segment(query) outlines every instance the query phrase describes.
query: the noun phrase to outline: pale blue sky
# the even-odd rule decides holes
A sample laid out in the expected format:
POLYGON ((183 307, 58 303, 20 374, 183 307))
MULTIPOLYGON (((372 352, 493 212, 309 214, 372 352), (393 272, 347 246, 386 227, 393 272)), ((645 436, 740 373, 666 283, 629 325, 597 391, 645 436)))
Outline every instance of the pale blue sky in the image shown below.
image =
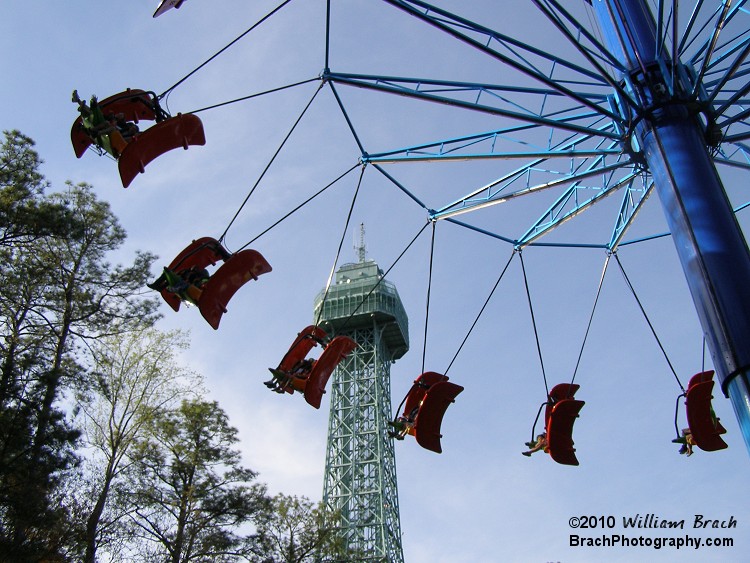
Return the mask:
MULTIPOLYGON (((573 433, 581 466, 565 468, 540 453, 528 459, 520 455, 545 391, 517 258, 448 375, 466 388, 444 418, 442 456, 421 449, 411 440, 396 445, 404 552, 407 563, 525 561, 747 561, 750 516, 747 454, 729 402, 716 393, 715 408, 728 430, 729 450, 680 457, 674 444, 674 407, 679 388, 617 268, 609 269, 576 381, 585 404, 573 433), (571 516, 616 516, 615 533, 624 533, 621 518, 652 513, 663 519, 686 520, 685 535, 734 537, 733 549, 570 548, 571 516), (722 520, 735 517, 738 528, 717 534, 690 530, 695 513, 722 520)), ((113 161, 90 154, 76 160, 68 137, 76 112, 70 92, 105 97, 129 87, 163 92, 277 4, 269 0, 192 0, 156 19, 150 18, 158 2, 85 2, 5 2, 0 25, 0 127, 20 130, 34 139, 53 189, 62 189, 66 180, 92 183, 127 228, 129 240, 119 260, 127 261, 136 248, 156 252, 165 264, 196 236, 219 236, 315 90, 316 83, 199 114, 205 125, 207 145, 161 156, 124 191, 113 161)), ((240 431, 245 461, 273 491, 321 498, 329 400, 316 412, 300 398, 270 394, 262 384, 297 332, 311 321, 313 299, 328 278, 356 183, 358 170, 253 244, 275 268, 234 297, 218 331, 213 331, 193 308, 176 314, 165 306, 161 328, 191 328, 193 344, 184 360, 205 375, 208 387, 240 431)), ((325 2, 299 0, 180 86, 168 99, 169 110, 176 114, 318 76, 324 65, 325 2)), ((376 0, 334 1, 331 66, 332 70, 510 82, 504 70, 376 0)), ((329 89, 325 88, 315 102, 229 232, 227 246, 234 251, 358 161, 359 151, 329 89)), ((513 250, 509 245, 442 222, 438 226, 425 369, 444 371, 513 250)), ((605 258, 602 250, 529 248, 524 253, 549 385, 571 379, 605 258)), ((701 332, 670 238, 622 248, 619 255, 684 385, 702 366, 701 332)), ((341 87, 342 99, 368 152, 490 129, 502 123, 494 118, 341 87)), ((387 269, 426 220, 426 212, 375 171, 367 169, 340 261, 354 261, 353 230, 366 223, 368 256, 387 269)), ((388 277, 396 284, 410 318, 411 352, 391 367, 394 409, 421 369, 429 248, 427 230, 388 277)), ((461 163, 388 168, 431 207, 502 175, 509 163, 461 163)), ((536 44, 568 46, 548 33, 527 2, 445 1, 439 4, 536 44)), ((513 237, 547 204, 531 200, 512 207, 482 211, 481 221, 513 237)), ((603 206, 566 226, 565 237, 601 242, 615 221, 611 206, 603 206)), ((664 231, 659 203, 654 196, 638 221, 641 233, 664 231)))

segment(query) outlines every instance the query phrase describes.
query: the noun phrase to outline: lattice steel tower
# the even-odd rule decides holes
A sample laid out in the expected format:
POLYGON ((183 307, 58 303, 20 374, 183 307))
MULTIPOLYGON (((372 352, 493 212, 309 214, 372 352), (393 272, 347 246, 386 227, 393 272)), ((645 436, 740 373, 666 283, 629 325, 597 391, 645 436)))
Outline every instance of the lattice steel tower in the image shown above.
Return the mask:
POLYGON ((347 560, 399 563, 403 562, 395 460, 393 440, 388 436, 388 423, 391 419, 390 364, 408 351, 408 319, 395 286, 383 278, 383 273, 374 261, 366 259, 364 242, 361 238, 358 248, 359 262, 341 266, 327 294, 323 291, 315 299, 315 319, 323 306, 320 326, 330 334, 350 336, 359 346, 336 368, 329 385, 331 400, 323 499, 327 506, 341 513, 341 531, 352 559, 347 560))

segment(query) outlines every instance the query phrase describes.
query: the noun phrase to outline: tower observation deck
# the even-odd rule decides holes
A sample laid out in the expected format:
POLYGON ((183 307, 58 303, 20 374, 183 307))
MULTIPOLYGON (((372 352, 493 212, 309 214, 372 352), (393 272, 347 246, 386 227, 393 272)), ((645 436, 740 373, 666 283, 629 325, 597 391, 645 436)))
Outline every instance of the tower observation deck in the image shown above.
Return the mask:
POLYGON ((350 556, 359 561, 394 563, 403 563, 394 445, 388 433, 391 410, 390 364, 408 352, 408 319, 395 285, 383 279, 383 272, 374 261, 366 259, 361 245, 358 263, 343 264, 336 273, 335 283, 316 297, 314 312, 324 330, 330 335, 347 335, 357 343, 357 348, 338 366, 331 379, 331 401, 323 499, 329 509, 337 511, 341 516, 340 532, 350 556))

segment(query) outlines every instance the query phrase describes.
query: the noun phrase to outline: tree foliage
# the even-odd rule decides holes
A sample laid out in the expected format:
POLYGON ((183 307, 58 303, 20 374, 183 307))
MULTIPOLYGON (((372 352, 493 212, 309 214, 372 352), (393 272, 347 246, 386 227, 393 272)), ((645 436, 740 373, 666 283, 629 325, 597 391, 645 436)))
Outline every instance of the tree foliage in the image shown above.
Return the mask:
POLYGON ((264 486, 254 482, 257 474, 241 465, 240 454, 235 448, 238 440, 236 429, 230 426, 226 415, 216 402, 184 401, 178 409, 161 413, 153 419, 151 437, 139 444, 139 474, 131 492, 132 521, 142 539, 158 545, 161 557, 173 563, 234 561, 251 553, 255 540, 254 535, 240 531, 269 508, 264 486))
POLYGON ((146 281, 153 256, 139 253, 131 267, 111 266, 105 257, 121 245, 126 235, 107 205, 97 199, 89 185, 69 186, 63 193, 44 195, 47 184, 38 169, 41 162, 31 140, 17 132, 6 132, 0 151, 0 279, 0 418, 0 551, 15 560, 57 559, 67 553, 66 538, 71 537, 69 513, 56 496, 63 475, 78 463, 74 450, 79 431, 70 424, 60 403, 64 392, 86 382, 86 371, 79 359, 79 346, 104 334, 126 331, 138 320, 154 320, 156 302, 137 296, 146 281))
POLYGON ((84 442, 95 452, 89 478, 91 483, 90 506, 86 507, 85 538, 86 549, 84 561, 94 563, 98 547, 121 543, 116 536, 123 532, 122 521, 128 508, 118 501, 124 496, 119 490, 127 480, 120 477, 132 467, 131 447, 138 439, 145 440, 151 423, 161 410, 177 406, 183 397, 201 395, 200 377, 177 363, 176 352, 187 347, 187 335, 181 331, 160 332, 145 325, 141 329, 122 335, 109 336, 96 340, 90 348, 94 364, 90 387, 79 392, 79 404, 84 415, 84 442))
POLYGON ((184 333, 155 331, 157 300, 143 295, 154 256, 138 251, 130 265, 113 265, 107 260, 122 247, 127 235, 107 203, 97 198, 91 185, 70 185, 49 196, 33 141, 17 131, 9 131, 0 142, 0 434, 0 557, 1 561, 96 562, 98 553, 110 561, 229 562, 310 561, 314 552, 325 559, 339 548, 332 534, 333 517, 304 499, 280 495, 271 501, 255 473, 241 464, 237 433, 217 403, 204 400, 197 376, 179 365, 176 354, 186 345, 184 333))
POLYGON ((33 148, 34 144, 32 140, 18 131, 4 131, 4 139, 0 147, 0 246, 30 241, 40 237, 55 234, 62 236, 69 234, 73 227, 69 212, 65 207, 41 197, 48 184, 39 170, 42 160, 33 148))
POLYGON ((290 496, 279 494, 273 497, 268 517, 259 527, 262 550, 260 561, 264 563, 310 563, 324 561, 344 561, 346 555, 344 542, 337 532, 340 518, 337 514, 327 510, 322 502, 316 505, 305 497, 290 496))

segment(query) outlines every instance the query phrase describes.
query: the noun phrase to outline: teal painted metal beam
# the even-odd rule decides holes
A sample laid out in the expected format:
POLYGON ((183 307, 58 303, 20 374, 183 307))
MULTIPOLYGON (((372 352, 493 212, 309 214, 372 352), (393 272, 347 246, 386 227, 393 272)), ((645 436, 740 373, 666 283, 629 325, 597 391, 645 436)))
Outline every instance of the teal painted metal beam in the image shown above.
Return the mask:
POLYGON ((375 262, 366 260, 363 248, 358 262, 341 266, 336 273, 335 283, 316 297, 313 318, 320 318, 320 325, 328 334, 347 335, 357 343, 357 347, 337 368, 331 377, 330 390, 330 408, 323 499, 328 508, 341 515, 341 524, 338 531, 352 560, 374 563, 403 563, 394 443, 388 433, 391 411, 390 365, 408 351, 408 319, 395 286, 382 278, 383 274, 375 262))

